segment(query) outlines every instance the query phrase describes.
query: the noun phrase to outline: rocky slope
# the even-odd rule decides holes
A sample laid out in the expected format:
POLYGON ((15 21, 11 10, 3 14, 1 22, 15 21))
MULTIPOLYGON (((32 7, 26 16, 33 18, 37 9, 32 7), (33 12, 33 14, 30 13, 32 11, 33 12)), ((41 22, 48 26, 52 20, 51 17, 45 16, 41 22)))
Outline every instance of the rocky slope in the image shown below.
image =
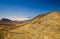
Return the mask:
POLYGON ((6 34, 5 39, 60 39, 60 12, 52 11, 54 12, 47 13, 49 14, 40 15, 36 17, 29 22, 25 24, 20 24, 22 25, 17 24, 17 25, 7 32, 6 31, 7 35, 6 34))

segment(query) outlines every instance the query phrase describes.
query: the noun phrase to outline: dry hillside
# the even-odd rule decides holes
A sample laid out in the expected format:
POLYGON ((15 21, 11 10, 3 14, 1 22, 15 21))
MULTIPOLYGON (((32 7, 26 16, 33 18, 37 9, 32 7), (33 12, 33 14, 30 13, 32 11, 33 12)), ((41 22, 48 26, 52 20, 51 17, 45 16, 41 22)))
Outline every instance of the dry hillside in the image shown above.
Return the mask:
MULTIPOLYGON (((54 11, 47 14, 39 15, 31 20, 31 21, 28 22, 23 24, 16 24, 15 27, 9 28, 11 30, 5 30, 5 33, 4 31, 2 35, 4 35, 0 38, 3 39, 60 39, 60 12, 59 12, 54 11)), ((1 32, 2 32, 2 31, 1 30, 1 32)))

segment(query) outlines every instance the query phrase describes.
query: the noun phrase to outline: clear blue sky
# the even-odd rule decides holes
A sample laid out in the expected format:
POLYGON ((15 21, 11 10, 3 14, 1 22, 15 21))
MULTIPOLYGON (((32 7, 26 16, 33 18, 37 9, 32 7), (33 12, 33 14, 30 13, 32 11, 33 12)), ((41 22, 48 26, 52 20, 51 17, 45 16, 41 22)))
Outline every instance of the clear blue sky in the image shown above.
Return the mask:
POLYGON ((60 11, 60 0, 0 0, 0 18, 4 18, 2 17, 12 19, 16 18, 27 17, 35 17, 36 15, 46 13, 51 11, 54 10, 60 11))

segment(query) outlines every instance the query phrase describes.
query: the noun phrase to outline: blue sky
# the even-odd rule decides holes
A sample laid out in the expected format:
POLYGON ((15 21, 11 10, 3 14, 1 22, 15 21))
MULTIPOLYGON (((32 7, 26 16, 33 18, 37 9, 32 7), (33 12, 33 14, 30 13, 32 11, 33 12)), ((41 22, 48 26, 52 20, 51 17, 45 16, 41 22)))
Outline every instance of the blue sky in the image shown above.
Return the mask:
POLYGON ((55 10, 60 11, 60 0, 0 0, 0 18, 5 18, 14 19, 23 18, 27 18, 25 17, 30 18, 31 17, 32 18, 38 15, 39 14, 41 14, 49 12, 55 10))

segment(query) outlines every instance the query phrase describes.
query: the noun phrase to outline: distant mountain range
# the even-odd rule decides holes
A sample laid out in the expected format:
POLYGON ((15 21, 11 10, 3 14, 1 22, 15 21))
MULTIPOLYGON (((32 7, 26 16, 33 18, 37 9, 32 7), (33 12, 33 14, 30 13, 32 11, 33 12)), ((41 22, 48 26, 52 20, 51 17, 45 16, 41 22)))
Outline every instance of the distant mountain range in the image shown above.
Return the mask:
POLYGON ((17 21, 19 20, 15 21, 14 19, 14 21, 6 18, 2 18, 0 21, 0 24, 17 24, 22 23, 27 21, 29 20, 21 21, 17 21))

